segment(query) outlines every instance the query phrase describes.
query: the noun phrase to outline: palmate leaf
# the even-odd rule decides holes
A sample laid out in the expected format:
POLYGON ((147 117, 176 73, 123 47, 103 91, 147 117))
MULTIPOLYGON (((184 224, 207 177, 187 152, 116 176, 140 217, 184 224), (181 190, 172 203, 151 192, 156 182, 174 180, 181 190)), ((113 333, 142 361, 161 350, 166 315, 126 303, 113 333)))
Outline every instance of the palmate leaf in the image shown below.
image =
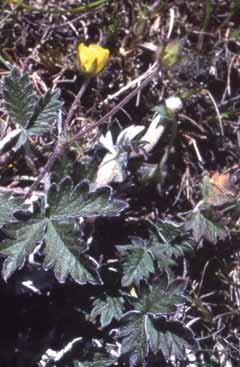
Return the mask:
POLYGON ((19 199, 15 198, 12 197, 12 194, 6 193, 2 193, 4 194, 0 194, 0 227, 1 227, 8 222, 14 221, 15 220, 13 215, 15 211, 21 207, 21 202, 19 199))
POLYGON ((180 257, 184 256, 184 253, 192 250, 192 246, 190 242, 184 239, 175 239, 172 235, 167 235, 164 230, 164 237, 161 237, 159 234, 153 231, 150 231, 150 237, 148 245, 148 249, 154 259, 157 261, 160 268, 162 270, 168 271, 168 269, 176 265, 176 260, 180 257), (163 239, 164 238, 165 242, 164 243, 163 239))
POLYGON ((183 294, 184 290, 186 287, 186 283, 185 279, 179 279, 172 282, 168 284, 167 276, 163 276, 160 280, 149 287, 144 287, 141 292, 141 297, 138 299, 131 302, 133 305, 135 310, 145 313, 152 314, 156 316, 160 314, 166 314, 174 312, 176 309, 176 305, 184 303, 185 300, 183 294))
POLYGON ((107 367, 114 366, 116 362, 116 358, 113 358, 115 357, 108 355, 103 354, 105 353, 95 353, 93 356, 92 360, 76 361, 74 361, 73 367, 107 367))
POLYGON ((107 196, 105 190, 98 190, 97 192, 89 193, 88 184, 78 185, 73 191, 73 186, 70 178, 65 178, 57 187, 54 183, 50 189, 48 205, 47 209, 42 201, 40 211, 38 205, 34 206, 36 213, 23 216, 24 222, 18 224, 18 229, 12 237, 10 231, 9 234, 13 239, 6 241, 7 249, 0 250, 0 255, 5 257, 3 268, 3 277, 7 280, 12 274, 16 270, 23 266, 27 255, 31 253, 39 243, 43 244, 42 248, 44 257, 43 266, 45 270, 52 269, 56 277, 59 282, 65 282, 68 276, 71 276, 73 280, 80 284, 92 283, 93 284, 100 284, 100 279, 96 269, 98 265, 97 262, 86 254, 88 247, 77 229, 76 217, 83 215, 94 216, 101 216, 101 202, 103 206, 103 215, 117 215, 127 206, 124 201, 113 200, 110 196, 110 192, 107 188, 107 196), (54 199, 54 193, 57 193, 54 199))
POLYGON ((28 224, 24 225, 15 231, 13 239, 9 239, 5 241, 1 244, 0 248, 5 247, 0 251, 0 255, 6 257, 3 263, 2 272, 2 276, 6 282, 12 274, 18 269, 21 269, 24 265, 27 256, 33 251, 36 246, 36 244, 42 241, 44 235, 44 231, 47 223, 43 220, 32 224, 28 224))
POLYGON ((27 76, 20 73, 17 68, 13 68, 9 76, 5 77, 2 90, 5 103, 5 107, 11 118, 14 122, 18 124, 23 128, 27 128, 29 120, 33 114, 37 101, 37 97, 31 82, 27 76))
POLYGON ((150 350, 156 355, 161 354, 166 362, 173 358, 178 361, 186 359, 186 350, 194 350, 196 346, 192 331, 179 321, 168 320, 164 317, 160 317, 155 320, 151 315, 138 312, 130 311, 122 318, 120 327, 117 338, 121 340, 121 355, 130 367, 141 366, 145 366, 148 354, 149 354, 150 350))
POLYGON ((144 361, 148 354, 148 344, 147 337, 145 329, 145 317, 147 316, 140 312, 130 311, 121 319, 121 326, 118 333, 117 338, 121 340, 121 356, 129 363, 130 367, 140 366, 144 366, 144 361))
POLYGON ((150 229, 150 237, 148 241, 138 237, 130 237, 131 244, 127 245, 117 246, 118 251, 122 254, 123 270, 122 286, 126 287, 133 283, 137 285, 144 279, 148 279, 151 274, 154 273, 154 261, 157 262, 161 270, 169 271, 172 266, 176 265, 176 259, 185 254, 183 253, 192 249, 191 244, 185 240, 176 239, 173 235, 173 231, 169 228, 170 224, 167 224, 168 230, 167 236, 164 232, 165 243, 158 233, 159 228, 154 225, 155 232, 150 229), (178 245, 175 241, 179 241, 178 245))
POLYGON ((72 219, 78 217, 114 216, 119 214, 128 207, 127 203, 121 200, 111 199, 111 187, 102 187, 93 192, 89 192, 89 185, 88 181, 84 180, 74 188, 71 179, 67 177, 62 180, 59 185, 52 185, 48 193, 48 202, 50 207, 49 212, 52 220, 60 221, 72 219))
POLYGON ((8 134, 0 147, 3 150, 7 144, 14 144, 15 140, 11 135, 18 137, 15 147, 17 149, 24 145, 30 136, 35 135, 39 135, 49 131, 52 127, 54 121, 57 117, 57 114, 61 106, 61 103, 59 99, 60 92, 57 88, 54 92, 49 91, 42 97, 38 98, 34 90, 31 82, 27 75, 24 75, 14 67, 9 75, 4 79, 3 88, 3 95, 5 102, 5 107, 13 121, 18 124, 21 130, 17 129, 15 133, 11 132, 8 138, 8 134))
POLYGON ((155 319, 148 315, 145 319, 145 328, 147 337, 150 347, 154 354, 156 354, 160 351, 165 359, 165 360, 169 360, 172 356, 177 360, 184 360, 186 357, 186 349, 191 350, 195 349, 196 343, 195 345, 193 334, 191 330, 178 321, 168 320, 163 317, 155 319))
POLYGON ((150 274, 154 272, 154 266, 153 259, 148 248, 148 242, 138 237, 131 237, 132 245, 117 246, 118 251, 121 253, 123 262, 123 271, 122 286, 126 287, 133 283, 137 285, 139 284, 141 280, 148 278, 150 274))
POLYGON ((136 301, 132 303, 135 306, 133 310, 124 315, 120 321, 120 326, 117 338, 121 340, 121 353, 123 358, 129 363, 130 367, 140 366, 144 366, 150 350, 155 354, 161 353, 166 361, 173 357, 180 360, 184 358, 186 349, 193 349, 195 345, 194 339, 191 330, 187 328, 180 322, 168 320, 164 314, 172 312, 176 309, 176 304, 183 302, 183 282, 174 282, 168 285, 165 278, 161 287, 158 283, 149 289, 145 289, 141 297, 136 301))
POLYGON ((78 255, 86 251, 86 247, 81 245, 81 244, 77 237, 73 237, 74 229, 72 225, 49 221, 47 227, 46 233, 44 237, 45 244, 44 253, 46 255, 44 259, 43 266, 45 270, 53 269, 56 278, 60 283, 64 283, 69 275, 71 276, 73 280, 80 284, 90 283, 95 284, 99 283, 98 276, 94 273, 93 269, 96 264, 92 264, 92 270, 90 270, 89 263, 86 258, 82 258, 78 255))
POLYGON ((57 114, 61 106, 61 103, 59 99, 60 95, 60 90, 56 89, 54 92, 48 91, 44 96, 39 98, 38 103, 36 104, 34 112, 29 122, 28 127, 28 135, 39 135, 49 131, 52 127, 52 125, 57 116, 57 114))
POLYGON ((91 316, 94 317, 100 315, 100 322, 102 327, 105 327, 110 324, 113 319, 120 320, 121 317, 123 313, 124 299, 121 297, 114 297, 106 296, 105 299, 96 299, 94 303, 94 308, 92 309, 91 316))
POLYGON ((188 231, 192 231, 193 236, 196 242, 198 242, 202 239, 204 239, 214 244, 216 244, 218 240, 221 240, 227 237, 228 234, 226 230, 218 224, 214 222, 207 218, 204 214, 199 211, 193 213, 191 218, 185 225, 185 230, 188 231))

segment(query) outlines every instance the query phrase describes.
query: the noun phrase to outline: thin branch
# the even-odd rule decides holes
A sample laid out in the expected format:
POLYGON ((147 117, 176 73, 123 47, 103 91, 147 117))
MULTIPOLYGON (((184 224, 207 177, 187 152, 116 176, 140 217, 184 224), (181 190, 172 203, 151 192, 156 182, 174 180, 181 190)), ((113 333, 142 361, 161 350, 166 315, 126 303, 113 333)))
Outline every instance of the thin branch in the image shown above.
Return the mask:
POLYGON ((215 109, 218 119, 219 122, 221 135, 224 136, 224 131, 223 127, 222 118, 220 113, 218 107, 214 98, 210 92, 209 90, 205 89, 204 89, 201 91, 207 93, 211 100, 215 109))
MULTIPOLYGON (((16 187, 4 187, 0 186, 0 192, 5 193, 12 193, 22 195, 26 195, 28 189, 26 188, 27 189, 16 187)), ((44 196, 44 192, 40 191, 33 191, 32 194, 38 196, 44 196)))
MULTIPOLYGON (((115 106, 106 114, 95 123, 90 125, 82 131, 81 131, 72 137, 69 142, 65 136, 60 137, 51 156, 40 174, 36 180, 30 188, 26 196, 27 199, 31 194, 37 187, 46 174, 51 170, 56 160, 62 155, 64 151, 66 146, 77 140, 88 132, 97 127, 105 123, 109 119, 111 118, 125 105, 146 86, 147 86, 159 69, 159 64, 160 63, 156 62, 155 66, 151 72, 147 76, 145 80, 130 93, 121 101, 115 106)), ((75 98, 66 118, 64 126, 64 132, 66 132, 69 124, 74 115, 75 111, 79 104, 82 96, 89 82, 87 78, 85 82, 82 86, 78 94, 75 98)))
POLYGON ((74 100, 65 120, 62 133, 59 138, 57 142, 53 152, 45 166, 43 168, 41 172, 34 183, 31 186, 25 197, 26 198, 28 198, 37 187, 42 180, 46 174, 50 172, 55 162, 63 153, 68 142, 66 137, 66 133, 71 120, 73 118, 75 111, 79 105, 80 103, 81 98, 85 91, 89 83, 90 79, 91 78, 87 78, 84 82, 74 100))
POLYGON ((109 119, 113 117, 118 111, 122 109, 124 105, 125 105, 141 90, 146 86, 147 86, 159 69, 159 65, 160 64, 156 63, 155 67, 149 75, 148 73, 148 75, 144 81, 131 92, 121 101, 115 106, 106 114, 97 121, 97 122, 90 125, 83 130, 85 131, 81 131, 75 135, 74 136, 72 140, 72 141, 76 141, 88 132, 97 127, 105 123, 109 119))

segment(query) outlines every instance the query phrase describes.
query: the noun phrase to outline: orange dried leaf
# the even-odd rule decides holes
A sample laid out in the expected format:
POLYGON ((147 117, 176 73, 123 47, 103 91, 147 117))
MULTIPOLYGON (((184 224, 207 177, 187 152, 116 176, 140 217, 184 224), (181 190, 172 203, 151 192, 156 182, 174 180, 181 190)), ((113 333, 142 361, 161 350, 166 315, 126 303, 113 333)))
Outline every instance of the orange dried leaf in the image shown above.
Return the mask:
POLYGON ((212 185, 212 191, 216 193, 227 193, 231 194, 232 190, 230 178, 230 173, 222 174, 218 173, 220 172, 215 172, 212 176, 210 180, 210 182, 212 185))

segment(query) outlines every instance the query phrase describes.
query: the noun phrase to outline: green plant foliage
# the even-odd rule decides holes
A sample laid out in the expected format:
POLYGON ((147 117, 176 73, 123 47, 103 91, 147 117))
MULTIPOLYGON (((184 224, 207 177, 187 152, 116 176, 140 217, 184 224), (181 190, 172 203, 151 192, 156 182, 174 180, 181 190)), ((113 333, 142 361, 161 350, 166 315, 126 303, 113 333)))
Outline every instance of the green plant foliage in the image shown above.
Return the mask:
POLYGON ((158 319, 155 319, 150 316, 146 317, 146 333, 148 337, 150 347, 154 354, 157 354, 160 350, 166 361, 173 357, 177 360, 184 360, 186 357, 186 350, 194 350, 196 347, 193 334, 189 328, 185 327, 182 323, 178 321, 168 320, 166 318, 162 317, 158 319))
POLYGON ((5 102, 5 106, 11 118, 15 123, 19 125, 24 129, 28 128, 28 123, 34 112, 37 101, 37 97, 36 93, 33 88, 32 84, 27 75, 22 75, 17 68, 13 68, 9 76, 5 77, 3 85, 3 95, 5 102))
POLYGON ((8 222, 13 221, 15 220, 13 215, 16 210, 19 209, 20 209, 21 202, 19 199, 13 198, 11 194, 5 193, 1 194, 0 195, 0 227, 1 227, 8 222))
POLYGON ((58 89, 52 92, 48 91, 45 95, 39 98, 38 102, 35 107, 33 114, 29 120, 28 129, 28 133, 31 137, 31 135, 39 135, 49 131, 52 127, 53 122, 56 120, 57 114, 61 106, 60 97, 60 90, 58 89))
POLYGON ((150 350, 155 354, 161 352, 163 356, 167 361, 173 355, 177 358, 181 358, 185 352, 185 348, 193 349, 194 344, 192 332, 179 322, 175 321, 168 321, 163 315, 167 313, 172 313, 176 308, 176 304, 182 303, 184 299, 183 294, 184 282, 174 282, 168 285, 165 278, 162 283, 156 284, 149 288, 144 288, 138 300, 132 302, 134 309, 123 316, 118 336, 121 341, 122 351, 122 356, 129 362, 130 366, 145 365, 146 358, 150 350))
POLYGON ((174 281, 169 284, 166 276, 163 276, 158 282, 149 287, 145 287, 142 289, 140 298, 131 302, 136 310, 145 313, 153 314, 154 315, 165 314, 173 312, 176 310, 176 305, 184 303, 185 301, 183 294, 186 284, 184 279, 174 281))
POLYGON ((82 181, 81 183, 74 188, 71 179, 68 178, 63 180, 59 186, 53 184, 50 189, 48 194, 49 212, 52 219, 60 221, 76 217, 113 216, 120 214, 128 206, 126 202, 119 200, 111 199, 111 188, 107 186, 102 187, 93 192, 89 192, 89 184, 87 180, 82 181))
POLYGON ((161 268, 159 269, 169 272, 171 268, 176 265, 176 261, 179 257, 184 256, 185 252, 192 250, 190 242, 185 239, 180 237, 181 230, 172 224, 165 222, 160 222, 154 226, 151 222, 151 226, 149 240, 145 240, 138 237, 130 237, 131 244, 127 245, 117 246, 118 251, 121 253, 121 260, 123 263, 123 269, 122 286, 126 287, 132 284, 138 285, 141 280, 147 280, 149 277, 156 269, 155 262, 161 268))
POLYGON ((122 256, 123 266, 123 271, 122 286, 126 287, 133 283, 138 285, 140 281, 149 277, 150 273, 154 273, 154 266, 153 259, 148 248, 148 241, 144 241, 143 239, 136 237, 132 237, 131 240, 132 243, 129 245, 121 246, 117 246, 118 252, 119 250, 122 256))
POLYGON ((100 322, 102 327, 105 327, 110 324, 113 319, 117 320, 121 320, 120 319, 123 313, 124 301, 125 300, 121 297, 113 297, 107 296, 103 299, 99 299, 95 300, 94 304, 94 308, 92 309, 91 316, 95 317, 99 315, 100 315, 100 322))
POLYGON ((181 51, 181 42, 177 40, 173 40, 175 41, 170 41, 163 49, 160 56, 161 61, 164 67, 171 67, 178 63, 180 61, 181 51))
POLYGON ((96 263, 91 262, 90 258, 86 256, 81 256, 86 250, 86 245, 82 243, 78 238, 79 234, 75 233, 75 238, 73 237, 74 233, 74 227, 70 224, 60 223, 50 220, 47 225, 47 229, 44 238, 45 245, 44 252, 45 257, 43 262, 43 266, 45 270, 53 269, 56 278, 60 283, 64 283, 69 274, 76 282, 81 284, 92 283, 97 283, 99 280, 96 272, 92 271, 96 268, 96 263))
POLYGON ((110 356, 106 356, 102 353, 95 353, 93 359, 94 360, 78 361, 74 361, 73 367, 106 367, 113 366, 116 361, 117 360, 110 356))
POLYGON ((167 271, 176 264, 176 260, 180 257, 184 256, 185 253, 192 250, 192 245, 189 240, 183 237, 182 234, 181 227, 177 226, 170 222, 163 222, 163 221, 155 224, 151 223, 152 228, 151 228, 150 232, 149 249, 153 257, 158 263, 160 269, 167 271))
POLYGON ((226 230, 220 225, 207 218, 202 212, 198 210, 194 213, 193 213, 191 218, 185 225, 185 229, 188 231, 192 231, 193 237, 198 244, 200 240, 204 239, 214 244, 216 244, 219 239, 222 240, 227 237, 228 234, 226 230))
POLYGON ((9 233, 9 235, 14 236, 12 240, 7 240, 0 245, 6 247, 0 251, 0 254, 6 258, 3 263, 2 272, 2 276, 6 282, 12 274, 18 269, 21 269, 24 265, 27 256, 33 251, 37 244, 43 240, 45 225, 46 227, 46 222, 43 220, 38 222, 26 225, 24 225, 18 229, 17 229, 15 233, 9 233))
POLYGON ((96 271, 97 262, 92 260, 85 253, 88 249, 87 245, 81 238, 79 231, 76 230, 76 219, 83 216, 95 216, 118 215, 121 211, 127 207, 126 203, 119 200, 115 200, 110 197, 111 192, 109 188, 98 190, 89 194, 89 184, 85 181, 74 188, 70 178, 65 178, 57 185, 53 184, 50 188, 48 198, 47 197, 48 205, 46 209, 42 200, 41 210, 33 214, 31 219, 27 222, 19 223, 19 229, 14 232, 9 228, 8 232, 9 238, 3 242, 4 249, 0 250, 0 254, 5 257, 2 272, 3 278, 6 280, 12 275, 15 270, 22 268, 28 255, 35 249, 38 244, 43 244, 43 253, 45 257, 43 263, 43 268, 47 270, 52 268, 56 277, 59 282, 64 282, 69 274, 76 282, 82 284, 89 283, 99 283, 99 277, 96 271), (101 215, 101 202, 102 204, 103 213, 101 215))
POLYGON ((61 106, 61 103, 59 99, 60 94, 60 90, 56 89, 54 92, 49 91, 43 96, 38 98, 34 90, 31 82, 27 75, 21 73, 17 68, 13 68, 9 76, 5 77, 3 85, 3 94, 6 109, 13 121, 20 127, 21 131, 16 143, 16 149, 18 149, 25 144, 27 140, 30 136, 42 134, 52 129, 54 120, 56 120, 58 112, 61 106))
POLYGON ((145 319, 146 315, 142 314, 143 313, 131 311, 124 316, 121 321, 121 326, 117 338, 121 340, 122 356, 128 361, 130 366, 144 365, 144 361, 145 361, 148 354, 148 344, 147 337, 145 329, 145 319))

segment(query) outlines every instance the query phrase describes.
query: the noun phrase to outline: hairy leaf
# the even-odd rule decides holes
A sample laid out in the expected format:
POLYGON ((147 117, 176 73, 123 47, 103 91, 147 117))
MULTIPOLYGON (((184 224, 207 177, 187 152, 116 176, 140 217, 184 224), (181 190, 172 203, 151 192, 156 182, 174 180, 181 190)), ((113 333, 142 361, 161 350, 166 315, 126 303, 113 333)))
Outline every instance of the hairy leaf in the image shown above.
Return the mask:
POLYGON ((106 367, 113 366, 116 361, 116 358, 114 358, 111 356, 107 356, 102 353, 95 353, 92 360, 80 361, 74 361, 74 367, 106 367))
POLYGON ((176 305, 184 303, 183 291, 186 286, 185 279, 180 279, 175 281, 168 284, 167 277, 162 277, 159 281, 148 288, 147 287, 143 288, 141 293, 141 297, 135 301, 132 302, 135 309, 141 312, 145 313, 149 313, 155 315, 171 313, 176 310, 176 305))
POLYGON ((91 217, 98 216, 115 216, 128 207, 127 203, 123 201, 114 199, 111 198, 111 191, 110 187, 103 187, 93 192, 89 192, 89 185, 88 181, 83 181, 74 188, 70 178, 64 178, 57 187, 54 183, 51 187, 48 194, 48 198, 50 217, 54 220, 61 221, 74 218, 87 216, 91 217))
POLYGON ((197 213, 193 213, 192 217, 185 225, 185 230, 190 231, 192 231, 194 239, 198 242, 202 239, 206 239, 208 241, 214 244, 216 244, 218 240, 219 239, 223 239, 227 237, 227 231, 222 227, 209 219, 203 214, 199 211, 195 212, 197 213))
POLYGON ((5 152, 10 149, 11 149, 12 146, 16 144, 16 143, 19 139, 22 132, 22 129, 18 128, 13 130, 3 138, 0 142, 0 153, 5 152))
POLYGON ((52 127, 53 122, 57 118, 57 114, 61 106, 61 103, 59 99, 60 95, 60 90, 56 89, 54 92, 48 91, 44 96, 39 98, 38 103, 36 104, 34 112, 29 122, 28 129, 28 135, 39 135, 49 131, 52 127))
POLYGON ((165 235, 161 237, 157 234, 152 231, 150 233, 149 245, 148 243, 149 251, 152 256, 158 263, 161 269, 168 271, 170 267, 176 265, 176 259, 184 255, 185 252, 192 250, 192 246, 188 241, 179 239, 179 244, 176 239, 169 239, 170 236, 165 235))
POLYGON ((147 316, 145 320, 146 333, 149 343, 150 347, 154 354, 156 354, 160 351, 163 355, 166 361, 173 357, 177 360, 181 360, 185 359, 186 355, 186 349, 193 350, 196 346, 193 335, 191 330, 185 326, 180 322, 171 320, 167 320, 163 317, 158 319, 154 319, 149 316, 147 316))
POLYGON ((139 298, 135 301, 131 302, 134 307, 134 309, 123 316, 120 322, 120 326, 117 338, 121 340, 121 350, 122 356, 126 358, 131 367, 140 366, 144 366, 150 349, 155 354, 161 352, 166 361, 173 356, 181 359, 184 355, 186 348, 191 349, 195 346, 193 336, 190 330, 179 322, 169 320, 162 314, 168 314, 176 310, 176 305, 183 302, 183 289, 185 286, 183 280, 175 281, 168 285, 165 277, 161 282, 149 288, 145 288, 139 298))
POLYGON ((134 367, 139 365, 144 366, 144 361, 147 356, 148 352, 148 346, 146 334, 145 329, 145 315, 140 312, 131 311, 124 316, 121 321, 121 326, 117 337, 122 340, 121 345, 121 354, 124 358, 128 360, 131 367, 134 367))
POLYGON ((80 254, 86 250, 86 248, 82 249, 78 240, 73 237, 73 227, 66 224, 49 221, 44 239, 46 244, 44 251, 45 257, 43 265, 46 270, 53 268, 57 280, 61 283, 65 282, 68 275, 79 284, 84 284, 88 282, 94 284, 99 282, 96 274, 89 270, 89 265, 86 260, 80 257, 80 254))
POLYGON ((9 76, 5 77, 3 85, 3 95, 5 102, 5 107, 13 121, 18 124, 23 128, 27 128, 29 120, 33 114, 37 100, 37 97, 31 82, 27 76, 20 73, 17 68, 13 68, 9 76))
POLYGON ((111 322, 114 318, 118 321, 120 319, 123 313, 123 307, 124 301, 122 297, 114 297, 106 296, 105 300, 97 299, 94 303, 94 308, 92 309, 91 316, 95 317, 99 315, 100 315, 100 322, 102 327, 104 327, 111 323, 111 322))
POLYGON ((6 257, 3 263, 2 276, 6 282, 12 274, 18 269, 22 268, 25 262, 27 256, 33 251, 37 244, 42 241, 44 235, 44 231, 47 223, 43 220, 33 224, 25 225, 16 230, 15 234, 13 239, 9 239, 2 243, 0 247, 4 246, 5 248, 0 251, 0 255, 6 257))
POLYGON ((20 200, 12 197, 12 194, 6 193, 2 193, 4 194, 0 194, 0 227, 9 222, 13 221, 14 219, 13 215, 16 210, 16 209, 20 208, 21 202, 20 204, 20 200))
MULTIPOLYGON (((38 98, 33 88, 32 84, 27 75, 23 75, 14 67, 9 76, 4 79, 3 90, 3 96, 5 100, 5 105, 8 112, 13 121, 19 125, 20 125, 21 131, 16 130, 15 134, 17 139, 15 149, 18 149, 23 146, 31 135, 40 135, 50 130, 59 110, 61 106, 61 102, 59 100, 60 91, 58 89, 53 92, 49 91, 42 97, 38 98)), ((14 143, 16 139, 13 138, 13 133, 11 133, 6 136, 2 146, 2 150, 6 146, 14 143)))
MULTIPOLYGON (((36 246, 38 242, 43 241, 44 245, 44 257, 43 266, 45 270, 53 269, 55 276, 59 282, 64 282, 69 275, 73 280, 80 284, 92 283, 93 284, 100 284, 100 279, 98 273, 96 272, 97 262, 85 253, 88 248, 85 241, 81 240, 81 234, 74 229, 77 228, 76 217, 84 216, 117 215, 128 206, 122 201, 111 199, 110 195, 111 193, 110 189, 105 187, 94 192, 89 192, 89 184, 85 181, 73 189, 72 181, 68 177, 61 182, 59 186, 52 185, 48 197, 48 208, 46 208, 42 200, 41 210, 35 213, 31 214, 32 218, 25 217, 25 222, 21 229, 17 232, 14 240, 8 242, 9 248, 2 251, 2 255, 8 256, 4 263, 3 272, 5 280, 17 269, 22 267, 24 263, 26 255, 30 253, 36 246), (27 218, 30 222, 26 222, 27 218), (34 222, 34 224, 27 224, 34 222)), ((3 213, 3 220, 11 218, 11 211, 7 214, 6 204, 3 203, 0 209, 3 213)))
POLYGON ((123 246, 117 246, 118 251, 120 251, 122 255, 123 263, 123 271, 122 286, 126 287, 133 283, 139 284, 142 279, 147 279, 150 274, 154 272, 154 264, 150 252, 147 247, 147 242, 140 238, 136 237, 131 237, 132 244, 123 246))

